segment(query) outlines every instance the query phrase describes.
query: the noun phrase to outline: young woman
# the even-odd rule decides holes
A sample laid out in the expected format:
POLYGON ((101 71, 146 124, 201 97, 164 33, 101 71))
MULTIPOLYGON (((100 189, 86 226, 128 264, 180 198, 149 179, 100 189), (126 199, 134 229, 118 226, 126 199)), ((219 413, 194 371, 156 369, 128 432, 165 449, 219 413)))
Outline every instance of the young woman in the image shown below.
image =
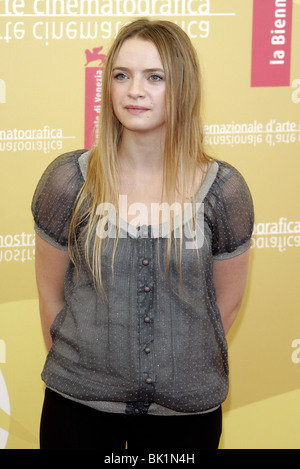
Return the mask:
POLYGON ((122 28, 107 57, 104 73, 100 141, 96 148, 90 151, 80 150, 60 156, 46 170, 37 187, 32 204, 36 233, 36 272, 43 332, 49 352, 42 375, 46 388, 41 424, 41 448, 90 448, 122 452, 126 447, 133 452, 196 452, 200 448, 218 448, 222 425, 221 405, 228 393, 228 372, 226 335, 238 313, 246 286, 253 221, 252 199, 245 181, 236 169, 226 163, 210 159, 203 150, 200 120, 200 74, 196 54, 187 35, 173 23, 140 19, 122 28))

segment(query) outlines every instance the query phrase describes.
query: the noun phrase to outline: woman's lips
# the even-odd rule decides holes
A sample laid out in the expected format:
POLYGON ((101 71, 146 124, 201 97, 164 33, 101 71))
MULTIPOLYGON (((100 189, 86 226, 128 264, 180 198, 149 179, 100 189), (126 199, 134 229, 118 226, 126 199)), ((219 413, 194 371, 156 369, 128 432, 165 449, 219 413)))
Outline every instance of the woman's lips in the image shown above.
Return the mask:
POLYGON ((129 106, 125 106, 125 108, 129 113, 134 114, 140 114, 149 110, 149 108, 141 106, 135 105, 127 105, 129 106))

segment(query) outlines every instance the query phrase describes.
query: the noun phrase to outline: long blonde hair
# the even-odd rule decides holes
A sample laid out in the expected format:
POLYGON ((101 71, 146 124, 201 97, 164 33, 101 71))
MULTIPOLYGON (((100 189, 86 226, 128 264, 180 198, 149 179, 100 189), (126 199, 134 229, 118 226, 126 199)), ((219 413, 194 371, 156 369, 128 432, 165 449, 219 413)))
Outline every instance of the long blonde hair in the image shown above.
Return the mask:
MULTIPOLYGON (((166 84, 165 119, 165 138, 163 168, 163 188, 169 205, 174 201, 176 192, 182 195, 182 200, 195 181, 190 179, 192 174, 194 179, 198 167, 204 169, 210 159, 203 149, 203 138, 200 117, 201 91, 200 72, 197 55, 188 36, 174 23, 167 21, 150 21, 146 19, 138 19, 122 28, 114 42, 106 58, 103 79, 99 142, 90 155, 86 179, 77 199, 71 222, 69 240, 70 254, 74 263, 78 263, 78 227, 84 222, 85 226, 80 235, 84 237, 85 257, 92 273, 96 285, 102 289, 101 266, 101 256, 103 240, 101 236, 94 236, 101 223, 97 210, 98 205, 109 202, 118 208, 119 184, 117 166, 118 150, 122 137, 122 126, 114 114, 111 99, 112 70, 118 53, 123 43, 128 39, 134 37, 152 42, 157 48, 164 68, 166 84), (91 247, 93 255, 90 260, 91 247)), ((169 265, 172 237, 169 235, 167 253, 167 272, 169 272, 169 265)), ((100 229, 104 230, 106 220, 104 216, 100 229)), ((113 253, 113 258, 117 245, 117 237, 115 237, 113 253)))

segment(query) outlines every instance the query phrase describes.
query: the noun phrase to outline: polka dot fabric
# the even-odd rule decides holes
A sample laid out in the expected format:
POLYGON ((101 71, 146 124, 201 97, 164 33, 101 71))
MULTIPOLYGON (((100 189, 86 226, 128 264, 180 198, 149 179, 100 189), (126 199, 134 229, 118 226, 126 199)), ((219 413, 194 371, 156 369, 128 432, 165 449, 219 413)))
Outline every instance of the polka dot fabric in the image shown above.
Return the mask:
MULTIPOLYGON (((56 318, 51 328, 53 343, 43 370, 42 377, 47 386, 71 398, 101 410, 134 413, 141 409, 145 412, 162 415, 202 412, 216 407, 224 401, 228 392, 228 368, 227 345, 217 303, 212 274, 213 261, 227 259, 240 254, 250 248, 254 214, 251 194, 241 174, 226 162, 217 161, 211 164, 201 187, 194 199, 204 210, 203 243, 196 249, 185 249, 185 238, 183 243, 180 281, 178 246, 172 243, 169 276, 169 286, 166 270, 167 237, 145 226, 133 233, 128 229, 119 239, 115 256, 113 276, 111 266, 112 242, 108 241, 102 258, 103 280, 107 301, 103 300, 94 287, 91 273, 83 261, 77 279, 73 265, 70 261, 65 280, 66 305, 56 318)), ((32 209, 37 234, 57 248, 68 250, 68 233, 72 211, 78 193, 84 182, 89 152, 82 150, 60 156, 45 170, 33 196, 32 209)))

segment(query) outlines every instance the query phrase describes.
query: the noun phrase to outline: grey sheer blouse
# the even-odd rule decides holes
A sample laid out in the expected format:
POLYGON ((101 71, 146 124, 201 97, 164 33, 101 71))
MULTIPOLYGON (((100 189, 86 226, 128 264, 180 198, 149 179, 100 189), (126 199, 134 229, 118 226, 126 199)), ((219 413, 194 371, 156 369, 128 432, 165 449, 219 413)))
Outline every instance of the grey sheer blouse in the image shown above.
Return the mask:
MULTIPOLYGON (((123 222, 116 250, 113 276, 111 266, 112 241, 102 254, 103 281, 107 302, 95 290, 91 273, 82 261, 78 279, 71 260, 65 278, 65 305, 51 325, 52 345, 41 376, 47 386, 65 396, 99 409, 115 412, 164 414, 197 413, 213 409, 225 400, 228 392, 228 367, 227 346, 219 310, 217 304, 212 272, 213 259, 224 260, 238 255, 250 248, 254 216, 251 194, 241 174, 228 163, 219 161, 211 164, 201 187, 195 197, 201 227, 202 241, 193 248, 186 249, 184 243, 191 240, 183 229, 182 270, 182 285, 180 281, 179 257, 173 242, 169 270, 170 289, 166 271, 166 251, 169 229, 142 226, 139 230, 123 222)), ((67 250, 69 225, 76 198, 84 182, 90 152, 80 150, 59 156, 49 166, 40 179, 32 201, 32 210, 37 234, 56 248, 67 250)))

